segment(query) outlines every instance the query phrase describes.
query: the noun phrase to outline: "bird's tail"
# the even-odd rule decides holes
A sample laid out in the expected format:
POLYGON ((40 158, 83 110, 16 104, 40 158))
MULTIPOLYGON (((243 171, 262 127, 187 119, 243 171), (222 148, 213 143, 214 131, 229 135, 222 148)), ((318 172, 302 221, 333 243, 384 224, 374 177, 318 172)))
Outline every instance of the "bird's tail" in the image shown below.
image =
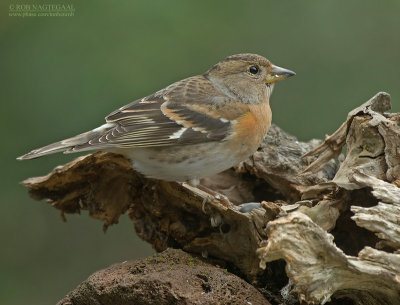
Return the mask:
POLYGON ((32 159, 55 153, 60 152, 68 153, 89 150, 94 150, 104 148, 97 145, 86 145, 92 140, 104 134, 108 130, 113 127, 113 124, 107 123, 98 128, 58 142, 53 143, 43 147, 33 150, 30 152, 17 158, 17 160, 23 160, 32 159))

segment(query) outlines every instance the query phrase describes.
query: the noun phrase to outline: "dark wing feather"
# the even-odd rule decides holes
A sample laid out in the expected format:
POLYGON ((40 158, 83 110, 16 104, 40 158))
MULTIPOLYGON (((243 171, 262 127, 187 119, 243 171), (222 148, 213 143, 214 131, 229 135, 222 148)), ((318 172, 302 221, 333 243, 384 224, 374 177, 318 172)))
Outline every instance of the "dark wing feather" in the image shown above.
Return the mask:
POLYGON ((210 141, 222 140, 230 134, 231 124, 227 119, 217 117, 214 112, 210 111, 222 103, 225 105, 229 98, 218 92, 204 76, 196 76, 177 82, 162 90, 141 100, 137 100, 113 112, 105 118, 110 125, 110 129, 104 129, 104 133, 91 139, 88 143, 75 146, 72 150, 83 150, 90 146, 106 147, 110 146, 127 147, 152 147, 179 144, 192 144, 210 141))

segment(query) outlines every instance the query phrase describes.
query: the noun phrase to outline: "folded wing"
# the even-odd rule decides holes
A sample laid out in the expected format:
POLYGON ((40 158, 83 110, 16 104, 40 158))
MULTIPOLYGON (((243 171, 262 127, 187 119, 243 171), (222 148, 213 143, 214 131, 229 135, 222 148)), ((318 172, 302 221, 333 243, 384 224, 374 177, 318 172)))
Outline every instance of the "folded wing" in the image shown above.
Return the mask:
POLYGON ((230 98, 219 93, 204 76, 195 76, 173 84, 157 93, 131 103, 115 111, 106 117, 106 124, 89 132, 40 148, 20 157, 20 159, 29 159, 56 152, 62 151, 66 153, 89 150, 96 150, 109 149, 115 147, 119 148, 152 147, 174 145, 181 145, 223 140, 231 133, 231 119, 220 114, 229 113, 229 104, 230 98))

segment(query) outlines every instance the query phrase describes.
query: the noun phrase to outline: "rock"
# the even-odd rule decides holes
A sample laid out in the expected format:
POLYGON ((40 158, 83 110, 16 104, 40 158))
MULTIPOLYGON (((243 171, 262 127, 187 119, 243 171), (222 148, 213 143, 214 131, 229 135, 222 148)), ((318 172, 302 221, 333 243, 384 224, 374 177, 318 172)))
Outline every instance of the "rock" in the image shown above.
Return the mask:
POLYGON ((240 278, 230 273, 226 270, 208 263, 181 250, 169 249, 163 252, 150 257, 116 264, 93 274, 59 302, 58 305, 128 305, 155 304, 159 305, 168 304, 211 304, 261 304, 266 305, 270 304, 258 290, 240 278))

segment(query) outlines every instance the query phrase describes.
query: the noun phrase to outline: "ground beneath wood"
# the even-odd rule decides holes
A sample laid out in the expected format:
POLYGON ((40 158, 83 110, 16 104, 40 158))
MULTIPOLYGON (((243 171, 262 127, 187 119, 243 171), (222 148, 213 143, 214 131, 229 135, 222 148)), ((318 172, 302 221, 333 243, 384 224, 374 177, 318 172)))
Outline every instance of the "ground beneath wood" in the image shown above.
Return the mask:
POLYGON ((58 305, 89 305, 112 304, 116 305, 165 304, 248 304, 270 304, 258 290, 240 278, 230 273, 225 269, 209 264, 198 258, 179 250, 169 249, 163 252, 144 259, 135 260, 113 265, 92 275, 58 303, 58 305))

